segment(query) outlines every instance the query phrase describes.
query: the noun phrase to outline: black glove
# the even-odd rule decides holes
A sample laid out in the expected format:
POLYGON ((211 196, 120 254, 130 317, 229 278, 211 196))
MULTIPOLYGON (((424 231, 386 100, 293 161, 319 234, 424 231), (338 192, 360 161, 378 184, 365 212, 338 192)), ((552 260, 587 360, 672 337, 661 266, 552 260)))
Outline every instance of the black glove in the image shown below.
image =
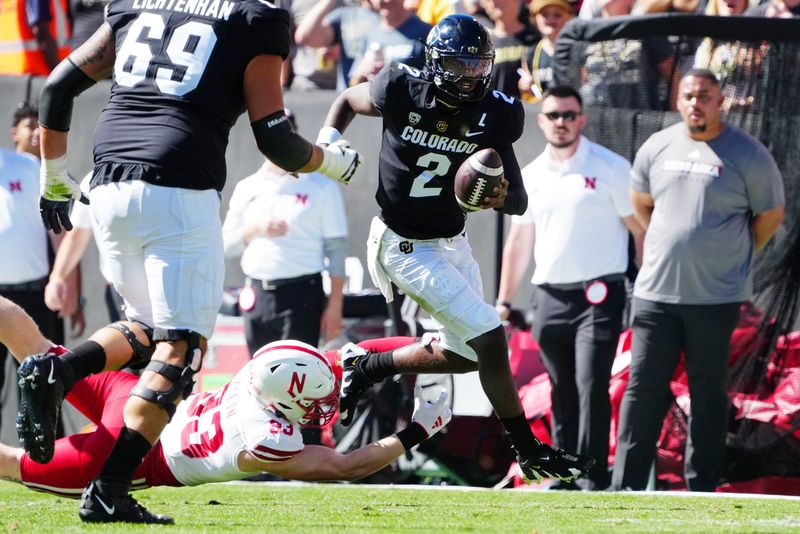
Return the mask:
MULTIPOLYGON (((40 197, 40 214, 44 225, 47 230, 51 230, 56 234, 61 233, 61 225, 67 231, 72 230, 73 226, 69 218, 70 209, 72 205, 72 201, 58 201, 50 200, 40 197)), ((89 205, 89 200, 85 195, 81 194, 80 202, 89 205)))

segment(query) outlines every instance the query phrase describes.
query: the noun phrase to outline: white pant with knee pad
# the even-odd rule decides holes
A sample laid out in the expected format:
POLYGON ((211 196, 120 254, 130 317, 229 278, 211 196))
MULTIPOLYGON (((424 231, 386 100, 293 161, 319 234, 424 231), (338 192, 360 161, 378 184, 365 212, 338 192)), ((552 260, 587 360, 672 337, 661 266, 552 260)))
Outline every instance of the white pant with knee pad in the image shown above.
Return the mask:
POLYGON ((92 215, 97 224, 100 252, 108 260, 113 284, 124 300, 128 319, 141 321, 156 328, 190 330, 210 338, 222 300, 224 270, 223 249, 219 214, 220 198, 216 190, 193 190, 153 185, 139 180, 99 185, 90 192, 92 215))
POLYGON ((465 232, 450 238, 419 240, 403 238, 377 220, 372 225, 370 241, 377 242, 378 246, 372 246, 373 257, 369 258, 371 271, 380 269, 409 297, 419 304, 440 326, 440 344, 445 348, 473 361, 477 361, 477 355, 465 342, 496 328, 502 324, 494 307, 485 302, 478 263, 473 257, 465 232))

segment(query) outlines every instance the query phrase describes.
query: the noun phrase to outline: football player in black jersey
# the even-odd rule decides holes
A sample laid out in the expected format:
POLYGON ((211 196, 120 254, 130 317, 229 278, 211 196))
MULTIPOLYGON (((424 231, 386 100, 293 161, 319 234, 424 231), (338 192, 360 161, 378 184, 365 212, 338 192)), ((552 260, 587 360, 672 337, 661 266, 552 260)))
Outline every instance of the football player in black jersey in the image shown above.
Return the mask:
POLYGON ((371 354, 356 350, 345 355, 340 411, 344 425, 352 421, 357 401, 373 383, 397 373, 479 372, 482 387, 512 440, 524 478, 532 481, 550 477, 568 481, 585 473, 594 461, 590 457, 574 456, 545 445, 531 433, 511 376, 505 333, 496 310, 484 300, 480 274, 465 235, 465 214, 455 200, 453 178, 461 163, 478 149, 495 148, 502 158, 506 177, 484 199, 482 208, 522 215, 528 202, 512 144, 523 134, 524 112, 519 100, 489 88, 494 52, 485 28, 474 18, 455 14, 440 21, 431 31, 426 41, 426 67, 423 71, 399 62, 384 68, 373 81, 348 89, 333 103, 317 143, 334 143, 356 114, 383 117, 383 133, 377 196, 381 215, 374 219, 368 244, 369 274, 390 300, 390 280, 441 324, 438 342, 411 345, 390 352, 371 354))
MULTIPOLYGON (((226 174, 225 153, 230 129, 246 108, 259 149, 276 164, 291 172, 319 172, 346 183, 357 169, 361 157, 344 142, 321 147, 311 144, 294 132, 285 117, 280 81, 280 66, 289 53, 289 13, 264 0, 120 0, 110 3, 104 25, 54 70, 44 85, 40 99, 42 170, 41 214, 46 228, 70 230, 69 202, 86 198, 66 172, 67 137, 74 97, 97 81, 113 74, 110 99, 97 124, 94 143, 95 166, 90 196, 93 215, 101 230, 103 252, 110 264, 114 285, 125 300, 127 318, 140 322, 155 341, 146 347, 138 343, 125 326, 115 326, 136 350, 128 366, 145 368, 125 407, 124 425, 100 475, 86 487, 78 513, 83 521, 110 522, 172 523, 171 518, 150 513, 129 496, 132 475, 173 414, 177 403, 190 392, 222 299, 223 261, 219 201, 226 174)), ((61 400, 77 379, 118 366, 106 356, 101 346, 91 343, 63 357, 28 358, 19 369, 22 392, 17 428, 22 444, 35 461, 46 464, 53 456, 54 426, 61 400)), ((186 439, 204 439, 202 431, 186 439)))

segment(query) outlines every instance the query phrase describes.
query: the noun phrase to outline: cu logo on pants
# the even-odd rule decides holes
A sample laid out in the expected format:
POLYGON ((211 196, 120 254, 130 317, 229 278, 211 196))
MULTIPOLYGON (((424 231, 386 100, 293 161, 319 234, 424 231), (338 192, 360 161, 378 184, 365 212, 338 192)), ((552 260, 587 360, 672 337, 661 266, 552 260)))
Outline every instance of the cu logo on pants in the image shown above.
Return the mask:
POLYGON ((409 254, 413 252, 413 246, 412 242, 408 241, 401 241, 398 246, 400 251, 405 254, 409 254))

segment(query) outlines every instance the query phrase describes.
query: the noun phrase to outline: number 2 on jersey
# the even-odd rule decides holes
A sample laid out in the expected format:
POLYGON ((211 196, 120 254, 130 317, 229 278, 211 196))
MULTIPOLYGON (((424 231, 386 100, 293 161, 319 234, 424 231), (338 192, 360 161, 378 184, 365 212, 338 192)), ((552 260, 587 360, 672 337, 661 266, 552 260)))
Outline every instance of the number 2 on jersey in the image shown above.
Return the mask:
MULTIPOLYGON (((155 71, 155 84, 162 93, 178 96, 183 96, 197 87, 217 41, 217 37, 212 26, 206 22, 189 21, 174 29, 165 50, 172 67, 158 67, 155 71)), ((153 57, 150 45, 141 39, 160 40, 164 38, 166 26, 162 16, 154 13, 142 13, 131 25, 118 51, 114 66, 115 81, 121 86, 133 87, 146 79, 148 74, 153 75, 149 68, 153 57)))
POLYGON ((438 176, 443 176, 447 174, 452 163, 446 155, 430 152, 418 158, 416 165, 425 169, 423 172, 416 176, 413 182, 409 196, 416 198, 438 196, 444 188, 428 186, 429 182, 438 176))

